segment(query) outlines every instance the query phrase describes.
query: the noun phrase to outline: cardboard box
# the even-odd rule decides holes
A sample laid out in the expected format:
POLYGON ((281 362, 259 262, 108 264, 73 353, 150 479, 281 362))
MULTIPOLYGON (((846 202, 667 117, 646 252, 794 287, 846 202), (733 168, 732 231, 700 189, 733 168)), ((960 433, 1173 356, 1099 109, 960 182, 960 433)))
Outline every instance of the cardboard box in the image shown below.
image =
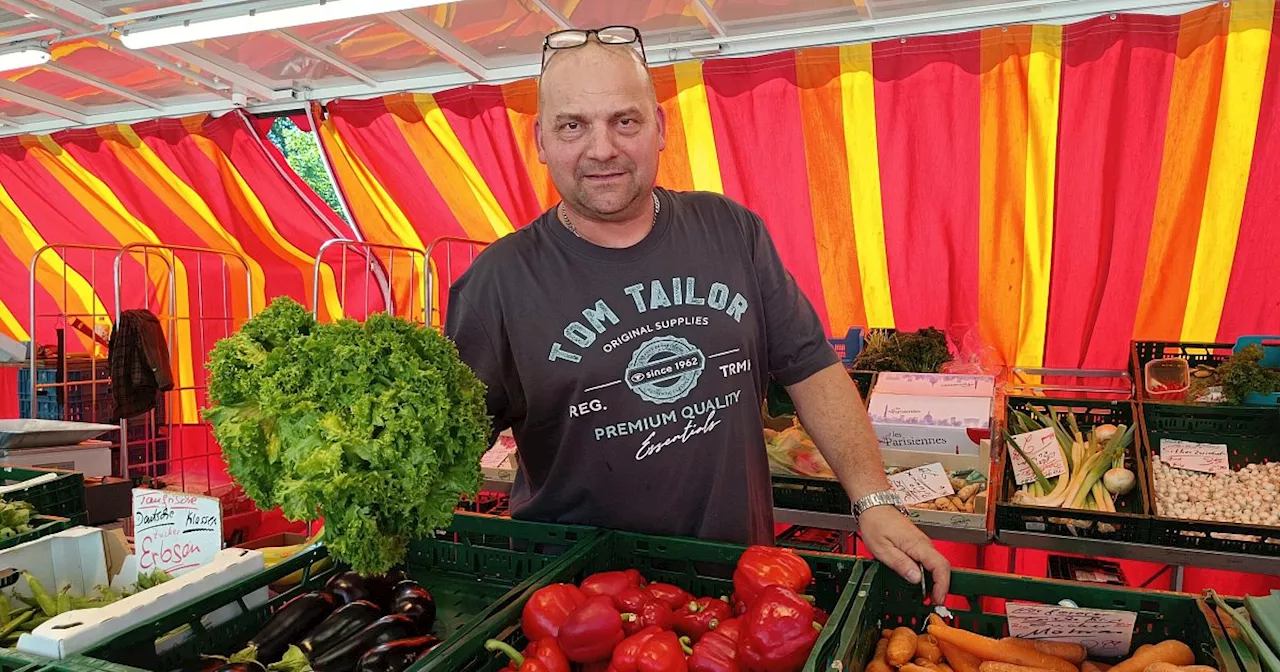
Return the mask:
POLYGON ((988 375, 941 374, 925 373, 884 372, 878 375, 874 390, 878 393, 926 396, 977 397, 994 397, 995 377, 988 375))
POLYGON ((86 479, 99 477, 110 476, 112 471, 111 442, 96 440, 88 440, 76 445, 18 449, 9 451, 5 458, 5 464, 30 468, 57 469, 68 471, 77 471, 83 473, 86 479))
POLYGON ((872 396, 868 410, 882 450, 906 450, 976 456, 980 453, 979 444, 983 439, 989 439, 992 413, 992 397, 932 397, 877 393, 872 396))
POLYGON ((992 487, 991 478, 990 440, 979 441, 979 451, 977 455, 951 455, 917 451, 891 450, 882 450, 882 457, 886 466, 908 468, 918 467, 937 462, 949 473, 969 469, 979 470, 987 479, 987 487, 977 496, 974 513, 961 513, 909 508, 910 517, 917 523, 957 528, 974 529, 985 528, 992 487))
MULTIPOLYGON (((100 608, 77 610, 56 616, 20 638, 16 648, 21 652, 57 659, 82 653, 143 622, 155 619, 169 611, 264 570, 263 554, 247 549, 227 549, 219 552, 212 562, 163 584, 100 608)), ((94 593, 98 585, 109 585, 112 578, 109 556, 119 559, 118 539, 109 544, 101 529, 78 527, 0 552, 0 565, 28 571, 50 592, 70 584, 70 595, 82 598, 94 593)), ((242 612, 236 603, 205 616, 203 620, 209 627, 224 622, 242 612)), ((245 597, 250 608, 265 604, 268 592, 264 588, 245 597)), ((23 577, 13 587, 18 593, 30 596, 28 582, 23 577)), ((135 556, 130 556, 123 570, 114 577, 118 582, 129 573, 135 556)))

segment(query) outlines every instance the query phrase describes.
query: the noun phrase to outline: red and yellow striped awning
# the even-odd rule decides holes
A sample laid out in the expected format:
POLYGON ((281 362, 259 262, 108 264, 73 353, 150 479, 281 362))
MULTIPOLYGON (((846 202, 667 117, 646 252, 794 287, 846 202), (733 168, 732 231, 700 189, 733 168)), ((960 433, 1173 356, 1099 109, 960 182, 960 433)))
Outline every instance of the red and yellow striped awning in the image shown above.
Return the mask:
MULTIPOLYGON (((1280 257, 1280 237, 1273 235, 1280 147, 1280 73, 1274 0, 1236 0, 1175 17, 1109 16, 1070 26, 1021 26, 656 68, 653 73, 669 132, 658 181, 666 187, 724 192, 762 214, 786 263, 834 335, 859 325, 908 329, 935 325, 971 342, 979 337, 1003 362, 1034 366, 1123 366, 1130 338, 1208 341, 1280 329, 1280 297, 1265 289, 1280 257)), ((446 234, 489 241, 523 226, 558 198, 533 148, 536 83, 524 82, 329 104, 319 132, 357 223, 369 239, 419 246, 446 234)))

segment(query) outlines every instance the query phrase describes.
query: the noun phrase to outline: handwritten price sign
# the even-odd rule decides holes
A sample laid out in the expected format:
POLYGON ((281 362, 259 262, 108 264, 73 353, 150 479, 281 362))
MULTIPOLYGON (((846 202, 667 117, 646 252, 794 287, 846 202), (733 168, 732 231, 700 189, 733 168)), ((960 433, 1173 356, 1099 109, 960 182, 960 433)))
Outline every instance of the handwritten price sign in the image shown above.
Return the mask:
POLYGON ((1006 603, 1006 614, 1010 633, 1013 637, 1080 643, 1095 657, 1119 657, 1128 655, 1137 614, 1133 612, 1090 609, 1037 604, 1015 603, 1006 603))
POLYGON ((940 463, 933 463, 889 475, 888 478, 891 488, 899 494, 908 505, 929 501, 955 494, 946 472, 940 463))
MULTIPOLYGON (((1036 463, 1045 478, 1051 478, 1067 472, 1060 447, 1053 429, 1049 427, 1027 433, 1017 435, 1012 438, 1027 456, 1036 463)), ((1021 485, 1033 482, 1036 478, 1033 470, 1017 451, 1010 447, 1009 455, 1014 471, 1016 484, 1021 485)))
POLYGON ((1228 447, 1222 444, 1197 443, 1171 439, 1161 439, 1160 455, 1163 462, 1172 467, 1213 474, 1225 473, 1230 471, 1228 447))
POLYGON ((133 513, 135 553, 138 557, 138 570, 145 573, 160 569, 176 576, 210 562, 222 547, 222 538, 220 501, 215 498, 145 489, 133 489, 133 513))

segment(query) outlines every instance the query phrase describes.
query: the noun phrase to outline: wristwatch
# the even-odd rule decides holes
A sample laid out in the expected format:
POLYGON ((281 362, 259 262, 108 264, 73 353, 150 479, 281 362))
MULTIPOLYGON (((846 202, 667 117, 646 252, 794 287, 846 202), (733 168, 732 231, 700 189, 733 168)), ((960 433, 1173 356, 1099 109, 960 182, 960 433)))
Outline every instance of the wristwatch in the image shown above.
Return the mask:
POLYGON ((892 506, 898 510, 904 515, 909 515, 902 498, 898 493, 892 490, 887 490, 869 494, 862 497, 853 503, 853 513, 855 517, 860 517, 866 510, 878 506, 892 506))

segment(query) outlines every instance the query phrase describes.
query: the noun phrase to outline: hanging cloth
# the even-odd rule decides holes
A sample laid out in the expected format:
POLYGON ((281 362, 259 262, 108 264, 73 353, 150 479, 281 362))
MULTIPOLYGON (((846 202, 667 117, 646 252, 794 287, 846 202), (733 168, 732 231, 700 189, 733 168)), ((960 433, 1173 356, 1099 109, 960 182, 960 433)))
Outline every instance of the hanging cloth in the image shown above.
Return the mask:
POLYGON ((146 309, 134 309, 123 312, 112 331, 109 345, 108 362, 115 410, 113 420, 127 419, 153 410, 156 406, 159 393, 171 390, 173 386, 167 343, 158 318, 146 309))

